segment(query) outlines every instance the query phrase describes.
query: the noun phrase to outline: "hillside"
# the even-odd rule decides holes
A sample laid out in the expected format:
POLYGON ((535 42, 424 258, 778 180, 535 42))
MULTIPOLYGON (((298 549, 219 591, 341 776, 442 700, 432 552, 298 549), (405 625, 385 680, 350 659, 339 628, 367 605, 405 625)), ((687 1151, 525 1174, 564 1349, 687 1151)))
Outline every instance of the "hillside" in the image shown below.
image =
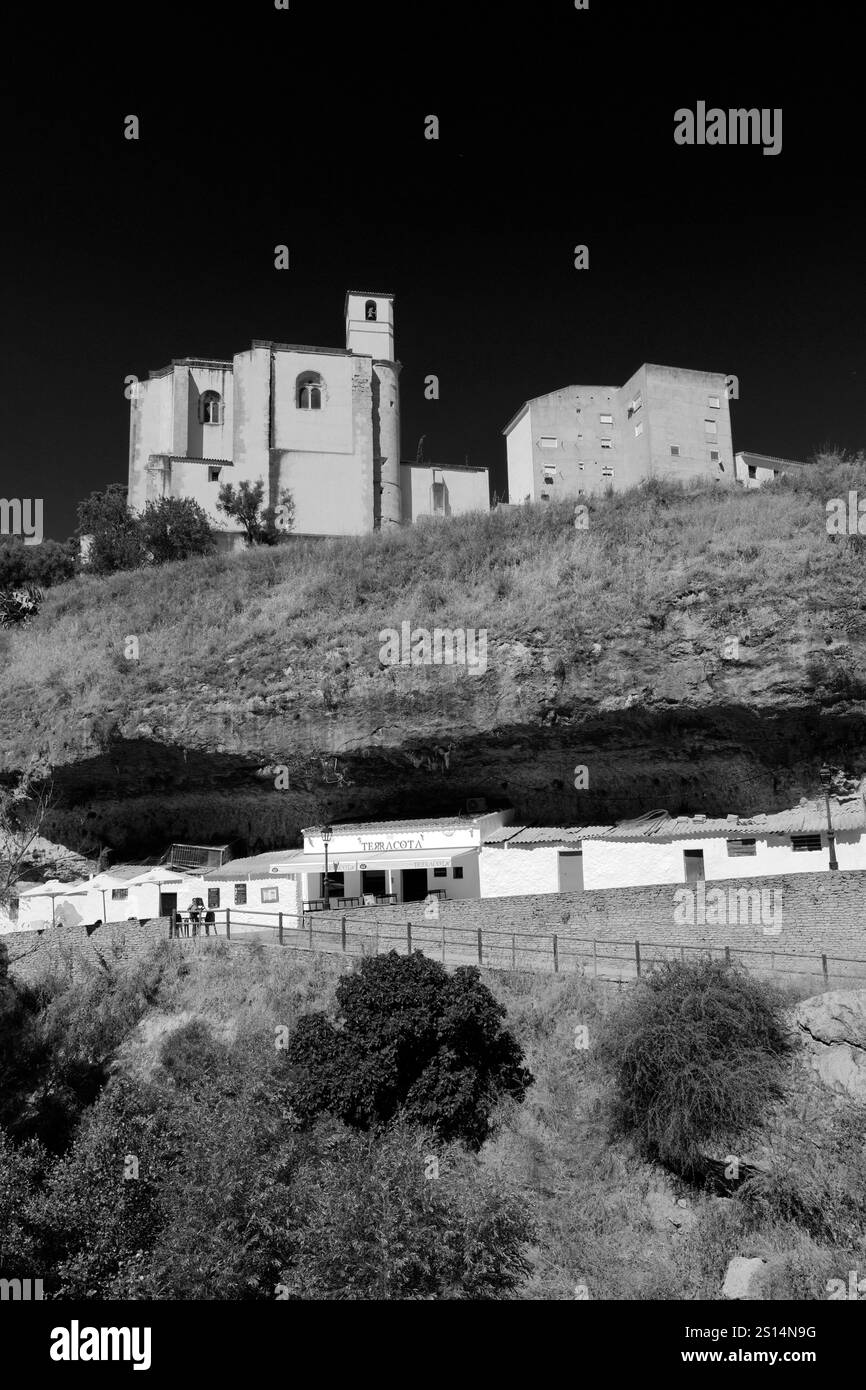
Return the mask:
POLYGON ((344 541, 292 540, 281 548, 198 560, 104 578, 80 577, 49 591, 40 617, 25 630, 1 635, 0 738, 5 773, 19 767, 35 747, 44 747, 55 768, 57 808, 45 833, 77 850, 107 844, 122 854, 160 851, 171 838, 234 839, 256 850, 294 842, 299 827, 315 821, 451 813, 472 796, 514 806, 524 821, 580 824, 657 808, 724 814, 780 809, 815 789, 815 764, 822 756, 853 773, 866 773, 866 626, 863 540, 826 534, 825 502, 866 486, 866 461, 825 456, 801 479, 758 492, 652 487, 591 502, 588 530, 575 529, 573 502, 463 518, 344 541), (380 630, 413 627, 487 629, 487 670, 382 664, 380 630), (574 791, 573 768, 589 767, 589 789, 574 791), (274 789, 278 766, 288 767, 288 789, 274 789), (724 656, 729 638, 740 641, 737 659, 724 656), (129 636, 138 640, 138 659, 127 658, 129 636))

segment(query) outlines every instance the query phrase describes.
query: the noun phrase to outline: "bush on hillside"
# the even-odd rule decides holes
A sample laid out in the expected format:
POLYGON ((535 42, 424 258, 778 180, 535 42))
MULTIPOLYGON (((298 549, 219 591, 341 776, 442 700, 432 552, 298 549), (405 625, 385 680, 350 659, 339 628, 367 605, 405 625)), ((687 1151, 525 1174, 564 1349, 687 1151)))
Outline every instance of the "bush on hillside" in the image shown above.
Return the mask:
POLYGON ((513 1036, 501 1025, 506 1011, 482 982, 477 968, 462 967, 449 974, 440 964, 417 952, 407 959, 393 952, 364 961, 358 973, 342 980, 335 991, 339 1022, 335 1025, 320 1013, 300 1018, 286 1054, 297 1084, 293 1104, 304 1123, 327 1111, 361 1129, 389 1123, 397 1114, 446 1140, 458 1140, 478 1150, 490 1132, 492 1110, 501 1096, 522 1100, 533 1078, 522 1064, 524 1054, 513 1036))
POLYGON ((525 1205, 456 1146, 432 1146, 408 1127, 397 1127, 375 1137, 324 1124, 312 1137, 316 1147, 293 1181, 295 1219, 290 1241, 290 1259, 280 1276, 278 1297, 315 1300, 470 1299, 507 1298, 523 1283, 530 1268, 525 1250, 534 1233, 525 1205))
POLYGON ((26 545, 21 537, 10 536, 0 539, 0 590, 19 588, 32 584, 45 588, 61 583, 71 578, 75 572, 77 548, 74 540, 63 543, 48 539, 37 545, 26 545))
POLYGON ((215 547, 215 535, 204 509, 192 498, 164 497, 147 503, 141 518, 141 526, 145 549, 152 563, 157 565, 211 553, 215 547))
POLYGON ((9 590, 0 590, 0 627, 8 628, 22 626, 38 614, 44 597, 42 591, 36 585, 28 584, 22 587, 9 590))
POLYGON ((104 575, 141 566, 145 559, 145 544, 141 523, 128 506, 126 485, 111 484, 102 492, 94 492, 78 504, 77 510, 80 535, 90 535, 91 541, 85 568, 92 573, 104 575))
POLYGON ((793 1045, 783 1020, 783 998, 772 986, 710 959, 695 964, 667 961, 658 965, 606 1022, 601 1041, 601 1054, 615 1076, 618 1089, 617 1112, 621 1124, 636 1135, 647 1155, 688 1174, 705 1146, 731 1142, 758 1122, 770 1102, 782 1094, 782 1061, 793 1045))

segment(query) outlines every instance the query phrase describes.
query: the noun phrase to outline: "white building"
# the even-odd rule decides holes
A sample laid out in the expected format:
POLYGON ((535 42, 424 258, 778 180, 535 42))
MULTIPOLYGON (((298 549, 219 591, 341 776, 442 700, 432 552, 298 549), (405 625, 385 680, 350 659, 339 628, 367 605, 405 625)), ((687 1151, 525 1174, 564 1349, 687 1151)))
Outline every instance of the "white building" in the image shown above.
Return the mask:
MULTIPOLYGON (((617 825, 561 828, 510 826, 488 836, 480 855, 481 897, 487 897, 666 884, 680 884, 704 880, 773 876, 829 869, 829 845, 825 802, 805 800, 788 811, 743 818, 672 817, 662 810, 617 825)), ((862 793, 830 800, 838 868, 866 869, 866 810, 862 793)))
POLYGON ((395 359, 393 295, 383 292, 349 291, 345 303, 345 349, 257 340, 230 359, 180 358, 135 384, 131 393, 128 493, 129 507, 140 513, 148 502, 170 497, 195 499, 207 513, 223 547, 238 548, 245 544, 241 526, 216 508, 220 489, 226 483, 264 485, 263 506, 279 507, 284 489, 291 493, 295 508, 293 531, 297 535, 354 536, 428 517, 490 510, 487 468, 401 461, 399 364, 395 359))
POLYGON ((734 461, 736 481, 748 489, 756 489, 790 471, 810 467, 806 463, 750 452, 737 452, 734 461))

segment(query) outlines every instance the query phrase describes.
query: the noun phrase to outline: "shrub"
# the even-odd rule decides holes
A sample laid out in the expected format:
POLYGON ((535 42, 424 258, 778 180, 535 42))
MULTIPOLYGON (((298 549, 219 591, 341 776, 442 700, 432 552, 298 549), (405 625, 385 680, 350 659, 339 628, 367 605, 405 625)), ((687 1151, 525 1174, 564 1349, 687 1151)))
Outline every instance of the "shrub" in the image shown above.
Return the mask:
POLYGON ((533 1078, 522 1065, 523 1054, 515 1038, 501 1026, 506 1010, 481 982, 477 968, 460 967, 451 974, 418 951, 408 958, 392 953, 366 960, 357 974, 341 980, 336 990, 338 1027, 320 1014, 300 1018, 286 1055, 297 1079, 295 1109, 305 1123, 328 1110, 351 1125, 364 1129, 391 1121, 398 1114, 447 1140, 460 1140, 471 1148, 479 1148, 489 1134, 492 1111, 501 1095, 521 1100, 533 1078))
POLYGON ((137 568, 145 562, 145 547, 141 522, 128 508, 126 485, 110 484, 103 493, 95 492, 78 504, 79 534, 92 536, 91 543, 85 568, 96 574, 105 575, 116 571, 137 568))
POLYGON ((431 1148, 422 1136, 401 1125, 375 1138, 344 1129, 322 1126, 313 1136, 316 1146, 292 1183, 295 1214, 290 1260, 280 1277, 280 1297, 323 1300, 374 1299, 505 1298, 523 1282, 529 1270, 525 1245, 534 1235, 525 1206, 456 1146, 431 1148))
POLYGON ((618 1091, 617 1112, 622 1125, 635 1133, 648 1156, 690 1173, 704 1145, 733 1140, 755 1124, 771 1101, 782 1094, 782 1060, 792 1045, 782 1017, 783 999, 771 986, 718 962, 706 960, 696 964, 666 961, 656 968, 604 1025, 600 1053, 616 1077, 618 1091))
POLYGON ((192 556, 210 554, 215 545, 214 533, 204 509, 192 498, 164 497, 147 503, 141 521, 142 533, 145 547, 153 564, 159 564, 186 559, 192 556))
POLYGON ((28 584, 20 588, 0 591, 0 627, 8 628, 22 625, 39 614, 44 595, 36 585, 28 584))

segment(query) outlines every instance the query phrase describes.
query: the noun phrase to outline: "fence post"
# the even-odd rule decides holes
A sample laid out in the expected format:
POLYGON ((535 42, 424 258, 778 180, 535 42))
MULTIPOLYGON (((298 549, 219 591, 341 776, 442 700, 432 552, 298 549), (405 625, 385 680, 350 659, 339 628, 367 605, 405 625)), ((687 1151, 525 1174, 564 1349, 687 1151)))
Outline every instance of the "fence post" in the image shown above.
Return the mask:
POLYGON ((341 930, 342 950, 345 954, 347 948, 346 927, 346 918, 344 914, 341 918, 341 930))
POLYGON ((477 928, 477 946, 478 962, 482 966, 483 960, 482 927, 477 928))
POLYGON ((597 943, 596 939, 593 939, 593 955, 594 975, 597 979, 598 970, 597 967, 597 943))
POLYGON ((827 957, 826 954, 822 954, 821 958, 822 964, 822 971, 825 984, 829 984, 829 977, 827 957))
POLYGON ((446 958, 445 924, 443 915, 441 918, 441 956, 443 965, 445 964, 446 958))
POLYGON ((637 977, 640 978, 641 974, 640 942, 635 940, 635 956, 637 977))
POLYGON ((725 963, 726 967, 730 967, 731 961, 730 948, 727 944, 725 947, 725 963))
POLYGON ((516 969, 516 933, 512 933, 512 970, 516 969))
POLYGON ((279 911, 278 918, 278 936, 279 944, 283 945, 283 913, 279 911))
POLYGON ((226 936, 227 940, 231 940, 230 919, 230 909, 226 908, 226 936))
POLYGON ((312 952, 313 946, 313 913, 308 913, 309 923, 309 948, 312 952))
POLYGON ((411 922, 407 921, 407 956, 411 956, 412 950, 412 935, 411 937, 412 926, 411 922))
POLYGON ((557 934, 553 934, 553 949, 554 971, 557 974, 559 969, 558 952, 558 941, 557 934))

